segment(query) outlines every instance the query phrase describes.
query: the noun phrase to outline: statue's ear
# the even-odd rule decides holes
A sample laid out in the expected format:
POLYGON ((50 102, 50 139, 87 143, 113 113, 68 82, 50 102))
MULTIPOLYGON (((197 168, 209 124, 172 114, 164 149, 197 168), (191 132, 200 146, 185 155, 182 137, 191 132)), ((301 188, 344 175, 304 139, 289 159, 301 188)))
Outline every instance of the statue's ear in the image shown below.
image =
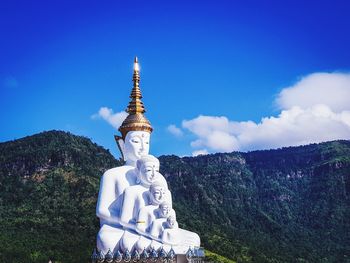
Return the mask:
POLYGON ((125 157, 124 152, 125 146, 124 148, 125 144, 123 138, 117 135, 114 135, 115 140, 117 144, 119 151, 120 149, 121 155, 122 157, 125 162, 125 157))

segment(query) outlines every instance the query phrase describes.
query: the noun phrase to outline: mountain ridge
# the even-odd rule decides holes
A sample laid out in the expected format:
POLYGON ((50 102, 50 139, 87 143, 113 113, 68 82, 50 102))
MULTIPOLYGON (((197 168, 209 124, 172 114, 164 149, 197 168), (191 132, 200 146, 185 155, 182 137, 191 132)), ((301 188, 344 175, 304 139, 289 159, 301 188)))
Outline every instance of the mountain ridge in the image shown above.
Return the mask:
MULTIPOLYGON (((194 157, 181 157, 170 155, 160 157, 161 171, 166 178, 173 194, 174 206, 180 226, 200 234, 204 246, 210 250, 239 262, 347 262, 350 258, 349 222, 345 219, 350 218, 350 141, 342 140, 296 147, 248 152, 219 153, 194 157)), ((95 213, 95 208, 100 177, 105 170, 122 164, 122 160, 117 160, 105 149, 87 138, 60 131, 49 131, 0 144, 0 262, 15 262, 47 262, 49 257, 59 262, 80 262, 88 260, 99 226, 95 213)))

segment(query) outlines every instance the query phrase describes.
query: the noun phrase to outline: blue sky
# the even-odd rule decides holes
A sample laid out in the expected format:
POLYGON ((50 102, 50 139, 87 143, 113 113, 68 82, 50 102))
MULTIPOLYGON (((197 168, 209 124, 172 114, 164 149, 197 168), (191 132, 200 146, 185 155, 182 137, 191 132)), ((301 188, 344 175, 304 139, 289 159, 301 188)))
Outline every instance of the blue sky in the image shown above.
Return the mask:
POLYGON ((340 138, 350 139, 349 107, 350 103, 350 82, 349 77, 350 63, 350 4, 346 1, 63 1, 2 1, 0 11, 0 89, 1 124, 0 141, 11 140, 46 130, 58 129, 89 137, 95 142, 109 149, 115 156, 119 156, 112 136, 117 131, 97 113, 104 107, 118 113, 124 110, 128 103, 131 84, 133 56, 138 55, 141 68, 141 87, 148 116, 154 128, 151 145, 151 153, 155 155, 167 154, 188 155, 209 152, 274 148, 340 138))

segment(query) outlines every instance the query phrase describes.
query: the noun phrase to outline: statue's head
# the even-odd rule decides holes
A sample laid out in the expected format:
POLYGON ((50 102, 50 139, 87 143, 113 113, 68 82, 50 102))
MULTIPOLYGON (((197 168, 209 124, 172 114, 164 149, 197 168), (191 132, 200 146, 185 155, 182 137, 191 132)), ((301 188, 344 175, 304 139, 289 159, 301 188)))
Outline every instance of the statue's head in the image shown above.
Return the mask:
POLYGON ((169 228, 175 228, 177 227, 176 216, 177 215, 174 214, 170 215, 167 219, 167 223, 169 228))
POLYGON ((166 200, 166 193, 169 192, 164 185, 163 185, 159 183, 155 183, 151 185, 149 191, 150 191, 150 195, 152 204, 157 205, 161 204, 162 202, 166 200))
POLYGON ((158 159, 152 155, 142 155, 136 162, 137 171, 139 180, 143 185, 148 186, 156 182, 156 181, 159 176, 159 168, 160 164, 158 159))
POLYGON ((139 68, 137 58, 135 58, 134 67, 133 81, 134 85, 130 96, 131 100, 126 110, 128 115, 119 128, 122 136, 115 136, 115 138, 124 160, 130 165, 135 165, 136 160, 140 159, 141 156, 148 154, 149 150, 150 135, 153 129, 150 123, 144 114, 146 110, 141 100, 142 96, 139 86, 140 77, 139 72, 139 68))
POLYGON ((172 210, 172 206, 170 202, 166 201, 163 202, 159 205, 160 217, 165 218, 167 218, 170 214, 170 213, 172 210))
POLYGON ((148 155, 149 151, 150 137, 150 133, 143 131, 131 131, 126 134, 126 135, 125 139, 120 141, 119 144, 119 148, 121 149, 124 160, 128 163, 134 163, 143 156, 148 155))

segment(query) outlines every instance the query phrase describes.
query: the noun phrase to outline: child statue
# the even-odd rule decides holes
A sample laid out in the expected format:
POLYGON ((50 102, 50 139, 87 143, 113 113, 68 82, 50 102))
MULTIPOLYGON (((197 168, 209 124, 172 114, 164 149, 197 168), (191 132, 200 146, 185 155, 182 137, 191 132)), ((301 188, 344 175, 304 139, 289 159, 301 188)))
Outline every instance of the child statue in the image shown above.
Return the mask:
POLYGON ((145 155, 140 158, 136 163, 137 169, 137 184, 129 187, 125 190, 122 204, 120 208, 120 224, 125 227, 131 229, 135 229, 139 213, 142 208, 155 202, 163 201, 167 192, 169 192, 166 181, 163 176, 159 172, 159 160, 151 155, 145 155))
POLYGON ((155 219, 163 217, 167 217, 171 212, 176 213, 172 208, 171 194, 169 190, 164 198, 160 198, 158 193, 161 189, 162 186, 153 184, 150 188, 151 203, 148 205, 140 209, 137 220, 136 231, 139 233, 147 236, 150 230, 150 226, 155 219))

